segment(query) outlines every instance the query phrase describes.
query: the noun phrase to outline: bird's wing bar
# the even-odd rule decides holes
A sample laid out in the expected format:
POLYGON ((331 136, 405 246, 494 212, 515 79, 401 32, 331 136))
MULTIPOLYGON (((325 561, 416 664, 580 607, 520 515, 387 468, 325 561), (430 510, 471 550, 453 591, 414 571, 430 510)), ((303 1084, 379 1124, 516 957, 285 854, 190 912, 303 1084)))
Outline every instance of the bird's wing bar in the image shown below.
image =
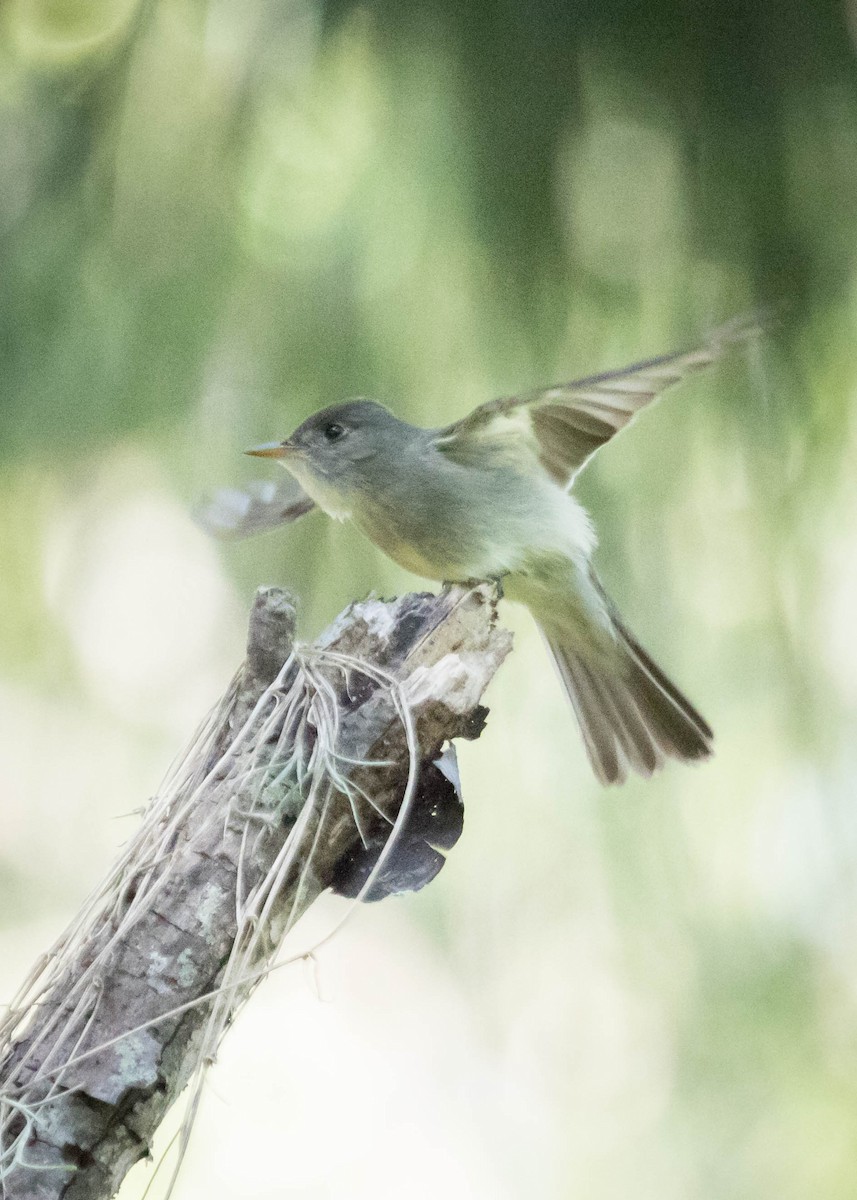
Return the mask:
POLYGON ((631 422, 638 412, 689 375, 717 361, 730 346, 761 333, 763 326, 758 316, 740 318, 717 329, 696 349, 656 357, 620 370, 611 371, 513 397, 505 397, 482 404, 462 420, 439 431, 435 445, 451 458, 471 459, 475 445, 526 433, 542 467, 563 487, 567 487, 596 450, 631 422))
POLYGON ((310 511, 315 505, 293 478, 285 474, 280 481, 254 481, 242 488, 223 488, 215 491, 203 500, 194 513, 195 521, 209 534, 222 539, 242 539, 292 522, 310 511))

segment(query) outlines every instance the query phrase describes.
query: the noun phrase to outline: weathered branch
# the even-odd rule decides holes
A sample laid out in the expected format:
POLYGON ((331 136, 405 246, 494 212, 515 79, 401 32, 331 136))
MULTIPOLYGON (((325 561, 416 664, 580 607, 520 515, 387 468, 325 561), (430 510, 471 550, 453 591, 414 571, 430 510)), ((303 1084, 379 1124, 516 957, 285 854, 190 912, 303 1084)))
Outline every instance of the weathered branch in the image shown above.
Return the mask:
POLYGON ((246 660, 221 702, 154 800, 116 867, 53 950, 39 963, 0 1029, 0 1177, 8 1200, 98 1200, 113 1194, 131 1165, 146 1154, 164 1113, 190 1080, 198 1080, 228 1024, 275 956, 284 933, 326 887, 367 900, 422 885, 435 875, 461 827, 461 807, 444 764, 434 765, 449 738, 478 736, 484 721, 480 695, 510 647, 509 635, 495 627, 493 593, 483 586, 352 605, 313 648, 293 649, 294 611, 286 595, 275 589, 259 591, 251 619, 246 660))

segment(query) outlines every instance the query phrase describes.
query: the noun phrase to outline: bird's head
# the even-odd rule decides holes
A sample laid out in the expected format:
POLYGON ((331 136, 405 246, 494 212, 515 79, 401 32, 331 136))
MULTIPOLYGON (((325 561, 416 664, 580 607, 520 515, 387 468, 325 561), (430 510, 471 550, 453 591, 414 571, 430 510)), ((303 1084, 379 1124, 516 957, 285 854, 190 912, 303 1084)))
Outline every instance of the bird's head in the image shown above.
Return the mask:
POLYGON ((397 461, 396 444, 407 441, 406 432, 412 428, 399 421, 383 406, 373 401, 358 399, 331 406, 316 413, 301 424, 289 438, 250 449, 246 453, 253 456, 277 459, 301 484, 307 492, 323 509, 336 516, 347 515, 350 508, 349 497, 378 481, 373 477, 391 461, 385 451, 393 451, 393 464, 397 461))

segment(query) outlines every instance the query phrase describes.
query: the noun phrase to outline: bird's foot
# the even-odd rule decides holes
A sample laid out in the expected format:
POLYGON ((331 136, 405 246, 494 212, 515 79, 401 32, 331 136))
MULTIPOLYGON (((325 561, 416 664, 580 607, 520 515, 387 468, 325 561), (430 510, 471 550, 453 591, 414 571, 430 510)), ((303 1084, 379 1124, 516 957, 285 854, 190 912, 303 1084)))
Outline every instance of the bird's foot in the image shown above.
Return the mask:
POLYGON ((493 585, 495 592, 495 597, 498 601, 504 597, 503 574, 498 576, 478 577, 474 577, 466 579, 452 580, 443 581, 443 590, 448 590, 453 587, 462 587, 466 589, 475 589, 481 587, 486 584, 493 585))

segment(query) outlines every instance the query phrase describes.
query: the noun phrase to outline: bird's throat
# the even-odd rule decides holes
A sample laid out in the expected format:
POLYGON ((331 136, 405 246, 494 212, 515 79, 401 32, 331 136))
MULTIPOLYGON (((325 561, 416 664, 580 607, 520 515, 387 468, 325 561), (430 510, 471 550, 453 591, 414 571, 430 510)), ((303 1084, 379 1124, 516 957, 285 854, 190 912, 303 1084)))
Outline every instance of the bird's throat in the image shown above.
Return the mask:
POLYGON ((336 485, 335 481, 319 476, 301 457, 295 456, 282 464, 299 483, 307 494, 322 511, 335 520, 343 521, 352 517, 352 506, 346 493, 336 485))

